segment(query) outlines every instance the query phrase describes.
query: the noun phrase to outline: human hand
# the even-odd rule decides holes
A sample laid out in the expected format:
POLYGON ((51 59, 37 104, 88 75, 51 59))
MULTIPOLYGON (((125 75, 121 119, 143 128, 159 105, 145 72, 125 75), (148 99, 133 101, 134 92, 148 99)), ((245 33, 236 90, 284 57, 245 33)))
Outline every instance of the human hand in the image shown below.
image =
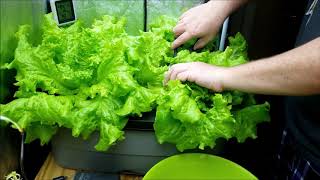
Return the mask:
POLYGON ((231 12, 245 2, 247 0, 237 0, 223 1, 210 1, 190 9, 181 16, 179 21, 173 30, 177 38, 172 44, 172 48, 174 49, 180 46, 189 40, 193 38, 200 38, 194 46, 194 49, 198 49, 203 47, 214 38, 223 22, 229 15, 231 12))
POLYGON ((172 65, 166 74, 165 75, 164 85, 165 84, 170 80, 174 80, 177 79, 183 82, 186 81, 193 82, 201 86, 212 90, 218 92, 220 92, 224 90, 223 80, 227 72, 226 71, 227 69, 223 67, 219 67, 200 62, 193 62, 189 63, 183 63, 172 65))

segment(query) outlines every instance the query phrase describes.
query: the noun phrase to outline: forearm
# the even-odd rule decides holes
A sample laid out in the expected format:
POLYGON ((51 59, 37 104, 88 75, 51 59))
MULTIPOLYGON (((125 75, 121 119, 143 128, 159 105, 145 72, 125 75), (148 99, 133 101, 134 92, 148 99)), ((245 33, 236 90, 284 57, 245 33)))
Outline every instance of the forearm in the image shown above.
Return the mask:
POLYGON ((225 90, 234 89, 246 92, 261 94, 284 95, 305 95, 320 94, 320 38, 318 38, 300 47, 276 56, 251 62, 250 63, 230 68, 228 68, 223 81, 223 87, 225 90))

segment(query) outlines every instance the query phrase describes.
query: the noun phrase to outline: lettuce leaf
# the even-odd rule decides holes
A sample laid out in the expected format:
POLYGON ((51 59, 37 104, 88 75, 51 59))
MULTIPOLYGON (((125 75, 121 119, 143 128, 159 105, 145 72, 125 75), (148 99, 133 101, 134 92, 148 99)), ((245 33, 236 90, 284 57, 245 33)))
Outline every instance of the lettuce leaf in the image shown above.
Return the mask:
MULTIPOLYGON (((247 137, 256 138, 256 126, 258 123, 270 120, 268 112, 269 110, 269 103, 257 105, 252 95, 237 91, 219 93, 215 93, 193 84, 186 84, 184 85, 177 81, 169 81, 168 85, 163 96, 158 99, 157 104, 158 104, 155 124, 154 125, 155 132, 159 143, 161 144, 165 142, 176 144, 178 150, 183 151, 187 149, 193 149, 197 148, 202 149, 206 147, 214 148, 216 139, 221 138, 228 139, 233 137, 237 138, 239 142, 244 142, 247 137)), ((234 37, 229 38, 229 45, 224 52, 218 51, 213 52, 205 51, 199 53, 186 50, 181 50, 176 57, 167 57, 165 61, 171 64, 196 61, 200 61, 218 66, 223 66, 227 67, 239 65, 247 62, 247 45, 244 38, 239 33, 234 37)))
POLYGON ((235 91, 216 93, 192 83, 182 83, 178 81, 169 81, 168 86, 163 87, 164 74, 170 65, 183 62, 200 61, 220 66, 234 66, 247 62, 246 42, 243 37, 239 34, 229 38, 230 43, 224 52, 218 51, 210 52, 212 46, 205 48, 200 52, 190 52, 187 46, 183 46, 175 57, 171 46, 174 36, 172 29, 177 19, 163 16, 150 25, 150 32, 141 32, 136 36, 128 35, 125 29, 125 19, 106 16, 94 21, 91 27, 86 27, 80 20, 68 27, 58 27, 50 14, 44 16, 42 40, 39 45, 33 45, 29 40, 30 27, 25 25, 21 26, 16 34, 19 41, 15 53, 15 59, 10 63, 1 67, 18 71, 16 77, 18 89, 15 94, 16 99, 6 104, 0 104, 1 114, 11 118, 23 128, 27 135, 27 143, 39 138, 42 144, 48 143, 60 127, 71 128, 73 136, 87 138, 96 130, 101 135, 95 148, 100 151, 104 151, 117 142, 124 139, 124 133, 123 129, 128 121, 129 116, 143 116, 143 112, 149 112, 156 108, 154 128, 159 143, 169 142, 175 144, 180 151, 197 148, 214 147, 216 139, 236 137, 242 143, 247 137, 256 138, 256 124, 269 120, 268 113, 269 107, 268 103, 257 105, 252 94, 235 91))
POLYGON ((80 20, 67 28, 59 28, 54 21, 50 13, 44 17, 42 28, 43 32, 41 44, 34 46, 28 41, 30 27, 25 25, 21 26, 17 32, 18 46, 15 52, 15 59, 9 64, 5 64, 5 68, 17 70, 16 84, 19 88, 15 95, 17 99, 5 105, 1 105, 1 114, 9 117, 17 122, 27 132, 27 142, 39 138, 42 144, 47 143, 59 127, 71 128, 73 136, 77 137, 81 135, 86 139, 93 131, 100 130, 100 139, 95 149, 106 150, 118 140, 122 140, 124 136, 123 129, 128 119, 127 115, 151 110, 155 100, 156 96, 153 97, 138 110, 134 109, 123 115, 118 115, 116 112, 129 102, 135 104, 143 98, 140 94, 145 92, 138 90, 143 88, 134 78, 135 67, 130 66, 127 62, 126 55, 128 48, 126 43, 130 38, 124 30, 125 19, 106 16, 94 22, 91 28, 85 28, 80 20), (137 95, 131 96, 134 91, 137 95))

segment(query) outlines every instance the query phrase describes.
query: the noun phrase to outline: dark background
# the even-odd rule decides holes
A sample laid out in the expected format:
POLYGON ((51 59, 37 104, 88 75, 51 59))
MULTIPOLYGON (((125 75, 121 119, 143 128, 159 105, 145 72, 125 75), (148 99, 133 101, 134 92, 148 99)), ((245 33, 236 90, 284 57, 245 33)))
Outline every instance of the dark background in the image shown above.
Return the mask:
MULTIPOLYGON (((256 0, 244 7, 239 11, 231 16, 231 21, 229 30, 229 34, 234 34, 239 31, 244 35, 248 42, 248 52, 250 59, 255 60, 260 58, 267 57, 281 53, 294 48, 296 37, 298 33, 301 21, 307 5, 308 0, 256 0)), ((258 137, 256 140, 248 139, 245 143, 240 144, 233 140, 229 141, 222 156, 227 158, 241 165, 253 173, 260 179, 275 179, 274 174, 276 170, 276 157, 279 147, 284 125, 284 108, 282 96, 261 96, 256 96, 260 102, 268 101, 270 105, 271 122, 259 124, 257 130, 258 137)))

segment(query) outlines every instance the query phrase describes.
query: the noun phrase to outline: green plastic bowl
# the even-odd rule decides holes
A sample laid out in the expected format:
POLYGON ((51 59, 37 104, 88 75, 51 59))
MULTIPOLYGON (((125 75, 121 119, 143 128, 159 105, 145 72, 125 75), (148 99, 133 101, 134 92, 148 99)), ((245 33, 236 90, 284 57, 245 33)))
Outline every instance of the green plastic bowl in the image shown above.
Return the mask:
POLYGON ((179 179, 201 180, 204 179, 235 179, 233 180, 245 179, 246 180, 257 179, 254 175, 239 165, 226 159, 216 156, 207 154, 195 153, 186 153, 172 156, 161 161, 151 168, 146 174, 142 180, 161 180, 170 179, 174 180, 179 179))

